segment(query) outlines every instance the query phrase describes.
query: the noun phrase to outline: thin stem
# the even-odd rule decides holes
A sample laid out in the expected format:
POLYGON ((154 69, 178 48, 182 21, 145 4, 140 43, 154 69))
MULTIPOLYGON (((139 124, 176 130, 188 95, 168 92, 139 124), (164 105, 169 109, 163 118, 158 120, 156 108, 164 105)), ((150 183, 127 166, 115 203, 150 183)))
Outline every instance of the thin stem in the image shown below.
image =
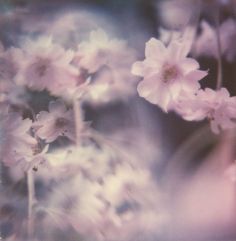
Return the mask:
POLYGON ((78 98, 74 97, 73 100, 73 107, 74 113, 75 129, 75 135, 76 133, 75 142, 77 146, 78 146, 80 142, 80 137, 81 125, 80 127, 81 123, 80 124, 81 120, 81 113, 80 108, 81 108, 78 100, 79 100, 78 98))
POLYGON ((33 207, 35 199, 34 200, 35 194, 34 178, 33 173, 31 169, 27 171, 27 179, 28 197, 28 213, 27 228, 27 232, 28 240, 31 241, 33 240, 34 228, 34 222, 33 211, 33 207))
POLYGON ((217 5, 216 14, 216 31, 217 49, 217 70, 217 83, 216 88, 217 90, 221 88, 223 80, 222 65, 222 49, 220 37, 220 7, 221 6, 217 5))

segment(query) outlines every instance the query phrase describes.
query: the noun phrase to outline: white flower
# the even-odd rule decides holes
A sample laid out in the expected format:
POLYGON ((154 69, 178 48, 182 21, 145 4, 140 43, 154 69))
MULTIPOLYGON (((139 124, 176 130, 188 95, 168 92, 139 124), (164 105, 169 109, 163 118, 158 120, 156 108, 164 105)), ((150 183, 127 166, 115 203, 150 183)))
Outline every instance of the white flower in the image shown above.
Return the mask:
POLYGON ((69 88, 75 87, 77 79, 79 73, 78 69, 74 67, 71 63, 74 57, 74 54, 72 50, 65 50, 60 46, 53 43, 51 37, 41 37, 35 41, 31 40, 26 40, 22 47, 24 55, 24 60, 15 78, 16 84, 24 85, 34 90, 38 90, 40 91, 46 89, 50 91, 53 94, 57 95, 69 88))
POLYGON ((204 71, 198 70, 199 66, 198 62, 191 58, 187 58, 186 55, 188 54, 189 48, 185 48, 184 43, 177 41, 172 41, 166 48, 160 40, 152 38, 146 43, 145 56, 145 60, 134 63, 132 69, 132 73, 136 75, 141 76, 144 78, 139 84, 137 89, 139 94, 150 102, 159 106, 162 110, 166 112, 173 108, 177 100, 182 92, 194 93, 200 88, 199 80, 206 76, 208 72, 204 71))
POLYGON ((136 53, 132 49, 128 47, 125 41, 114 39, 109 39, 107 35, 103 30, 99 29, 99 30, 90 32, 90 36, 89 41, 81 43, 78 47, 78 51, 76 55, 75 61, 79 67, 85 69, 91 77, 91 84, 87 94, 85 97, 86 101, 88 101, 97 104, 101 102, 107 102, 111 100, 120 98, 124 96, 128 96, 134 93, 134 91, 137 78, 136 78, 130 73, 130 69, 132 64, 135 60, 136 53))
POLYGON ((118 52, 125 47, 125 43, 124 41, 113 39, 115 40, 110 40, 107 35, 103 30, 99 29, 100 30, 93 31, 90 33, 90 37, 88 42, 83 42, 79 44, 78 49, 77 57, 79 60, 79 65, 87 70, 88 70, 89 73, 93 73, 99 70, 102 66, 107 65, 109 65, 113 57, 114 59, 114 54, 120 53, 118 52))
POLYGON ((2 114, 1 117, 0 143, 1 144, 0 155, 3 162, 8 166, 16 164, 19 162, 30 161, 32 158, 34 153, 34 149, 38 142, 30 135, 30 130, 33 122, 29 119, 24 119, 17 113, 8 113, 6 114, 2 114))
POLYGON ((16 85, 13 80, 17 72, 19 67, 17 63, 20 58, 22 61, 22 52, 18 49, 13 47, 6 50, 2 48, 0 51, 0 103, 2 104, 6 104, 23 105, 25 102, 25 98, 26 94, 25 93, 24 88, 16 85))
MULTIPOLYGON (((36 117, 37 121, 35 122, 33 126, 35 130, 35 134, 40 138, 44 140, 48 143, 52 142, 55 140, 60 136, 65 136, 72 140, 75 140, 75 127, 73 111, 71 110, 67 110, 65 104, 60 101, 56 101, 54 102, 50 102, 49 105, 49 112, 45 111, 41 111, 36 117)), ((80 121, 82 120, 77 120, 80 121)))

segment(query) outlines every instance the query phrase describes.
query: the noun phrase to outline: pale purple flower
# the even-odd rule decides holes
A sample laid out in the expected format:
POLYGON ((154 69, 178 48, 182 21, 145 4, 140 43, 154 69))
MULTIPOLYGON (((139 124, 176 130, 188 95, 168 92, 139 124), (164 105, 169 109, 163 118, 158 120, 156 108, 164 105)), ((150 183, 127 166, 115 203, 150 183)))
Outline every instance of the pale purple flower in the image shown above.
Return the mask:
POLYGON ((2 162, 8 166, 16 164, 19 162, 25 162, 30 161, 34 154, 34 150, 37 144, 36 139, 32 137, 30 133, 32 122, 30 119, 24 119, 17 113, 6 113, 1 115, 1 121, 0 140, 1 148, 0 150, 1 154, 0 154, 2 162))
POLYGON ((78 69, 71 64, 74 57, 74 52, 71 50, 66 50, 59 45, 53 43, 52 38, 48 37, 42 37, 34 41, 32 40, 26 40, 22 47, 24 56, 24 61, 22 61, 21 65, 15 79, 16 83, 20 85, 24 85, 31 89, 40 91, 46 89, 50 91, 53 94, 57 95, 63 92, 68 88, 72 88, 76 86, 76 83, 79 73, 78 69))
POLYGON ((200 88, 199 80, 206 76, 208 72, 199 70, 199 65, 197 61, 191 58, 186 57, 188 53, 189 49, 184 47, 184 42, 172 41, 166 48, 162 42, 152 37, 146 44, 145 55, 145 60, 134 63, 132 70, 133 74, 144 77, 143 79, 139 84, 137 89, 139 94, 150 102, 159 106, 162 110, 166 112, 173 108, 174 104, 182 92, 194 93, 200 88))
POLYGON ((80 66, 85 69, 90 73, 93 73, 99 70, 102 66, 109 65, 110 65, 114 58, 114 55, 119 54, 119 50, 120 51, 127 47, 126 46, 125 42, 120 40, 114 39, 109 39, 107 35, 103 30, 99 29, 95 31, 91 31, 89 41, 85 41, 79 44, 78 48, 77 57, 80 66))
POLYGON ((16 48, 12 47, 6 50, 2 49, 0 51, 0 80, 9 81, 13 81, 14 78, 17 72, 19 67, 18 64, 18 60, 21 59, 22 61, 23 54, 22 56, 22 51, 16 48))
POLYGON ((18 49, 13 47, 6 50, 4 50, 3 45, 0 51, 0 103, 2 104, 6 104, 23 105, 25 102, 25 95, 24 88, 16 85, 13 80, 17 72, 19 67, 17 63, 18 59, 22 59, 22 52, 18 49))
MULTIPOLYGON (((44 140, 48 143, 52 142, 58 138, 60 136, 65 136, 72 140, 75 140, 75 125, 73 112, 71 109, 67 110, 66 106, 62 102, 58 100, 59 101, 50 102, 49 105, 49 112, 45 111, 41 111, 36 117, 36 121, 33 126, 35 130, 35 134, 40 138, 44 140)), ((78 120, 79 123, 81 120, 78 120)))
POLYGON ((112 100, 128 96, 134 93, 135 87, 137 80, 130 72, 131 65, 135 60, 136 54, 131 47, 130 49, 124 40, 110 39, 104 31, 99 29, 90 33, 89 41, 82 42, 78 47, 78 51, 74 62, 81 68, 86 70, 91 78, 91 84, 85 97, 86 100, 95 104, 103 103, 112 100))
POLYGON ((236 97, 231 97, 227 89, 222 87, 220 90, 215 91, 209 88, 204 89, 206 90, 199 90, 196 96, 191 96, 193 97, 187 96, 182 98, 178 105, 176 105, 176 110, 184 119, 192 121, 197 121, 202 120, 206 118, 210 121, 211 128, 213 132, 217 134, 222 130, 229 129, 236 127, 235 123, 236 111, 236 97))
POLYGON ((194 13, 195 10, 199 8, 199 4, 195 3, 192 2, 194 1, 185 1, 173 0, 169 1, 167 0, 165 1, 156 1, 157 5, 158 15, 158 19, 160 19, 163 25, 166 26, 171 29, 180 29, 188 24, 194 13))

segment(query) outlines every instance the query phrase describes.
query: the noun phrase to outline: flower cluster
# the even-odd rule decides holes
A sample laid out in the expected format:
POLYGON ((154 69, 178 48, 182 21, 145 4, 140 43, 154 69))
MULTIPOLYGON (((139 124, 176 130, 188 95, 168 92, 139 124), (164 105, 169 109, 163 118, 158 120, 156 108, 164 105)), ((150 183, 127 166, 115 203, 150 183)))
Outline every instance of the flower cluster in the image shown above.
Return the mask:
MULTIPOLYGON (((236 97, 231 97, 227 89, 223 88, 215 91, 209 88, 201 89, 199 81, 203 79, 208 74, 207 71, 199 70, 199 64, 195 59, 187 57, 190 49, 185 47, 184 37, 183 39, 177 37, 170 41, 167 47, 159 40, 152 38, 146 43, 145 54, 145 60, 134 63, 132 69, 133 74, 143 77, 137 88, 139 95, 150 102, 159 106, 165 112, 172 110, 182 116, 185 120, 196 121, 202 120, 206 118, 210 121, 212 132, 218 133, 222 130, 236 127, 235 126, 236 108, 236 97)), ((185 44, 189 46, 189 42, 185 44)))
MULTIPOLYGON (((53 218, 60 221, 63 229, 69 223, 80 233, 86 235, 97 240, 119 240, 114 238, 114 233, 121 232, 124 240, 135 237, 138 230, 142 230, 146 236, 149 232, 154 233, 157 226, 161 228, 162 222, 165 222, 165 213, 156 209, 161 203, 161 194, 151 178, 150 172, 137 165, 135 166, 131 164, 129 159, 115 159, 112 151, 107 148, 100 149, 92 146, 86 146, 78 148, 73 148, 69 147, 67 150, 56 150, 57 159, 53 153, 48 155, 48 159, 53 168, 52 173, 61 177, 67 177, 66 182, 60 185, 62 192, 54 191, 53 195, 48 196, 48 205, 47 209, 64 210, 67 214, 62 223, 56 212, 53 218), (154 216, 153 210, 156 211, 154 216)), ((46 171, 37 174, 41 175, 45 175, 46 179, 54 177, 49 175, 46 171)))
POLYGON ((111 95, 113 99, 117 96, 128 95, 134 93, 134 86, 136 83, 136 79, 131 75, 130 70, 131 66, 135 59, 135 52, 131 49, 130 49, 125 41, 114 39, 109 39, 108 35, 101 29, 99 29, 90 33, 89 40, 83 42, 78 45, 78 50, 75 58, 75 62, 90 75, 92 82, 88 92, 86 96, 86 100, 96 103, 100 100, 103 102, 107 102, 111 99, 111 95), (129 83, 126 82, 129 80, 129 83))
POLYGON ((1 143, 1 160, 8 166, 15 165, 22 161, 30 162, 34 154, 34 151, 37 145, 36 139, 30 134, 32 123, 31 119, 22 119, 21 115, 17 113, 1 113, 1 129, 0 133, 1 143))

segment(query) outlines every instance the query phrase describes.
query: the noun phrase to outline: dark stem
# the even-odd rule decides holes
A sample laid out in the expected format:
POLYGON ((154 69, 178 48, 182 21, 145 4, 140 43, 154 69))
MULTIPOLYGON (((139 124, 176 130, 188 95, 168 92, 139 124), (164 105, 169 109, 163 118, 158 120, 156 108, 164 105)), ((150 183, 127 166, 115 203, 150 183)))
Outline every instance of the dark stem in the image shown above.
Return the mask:
POLYGON ((217 90, 221 88, 222 86, 223 79, 222 66, 222 49, 220 37, 220 7, 221 6, 217 5, 216 10, 216 31, 217 49, 217 81, 216 88, 217 90))

